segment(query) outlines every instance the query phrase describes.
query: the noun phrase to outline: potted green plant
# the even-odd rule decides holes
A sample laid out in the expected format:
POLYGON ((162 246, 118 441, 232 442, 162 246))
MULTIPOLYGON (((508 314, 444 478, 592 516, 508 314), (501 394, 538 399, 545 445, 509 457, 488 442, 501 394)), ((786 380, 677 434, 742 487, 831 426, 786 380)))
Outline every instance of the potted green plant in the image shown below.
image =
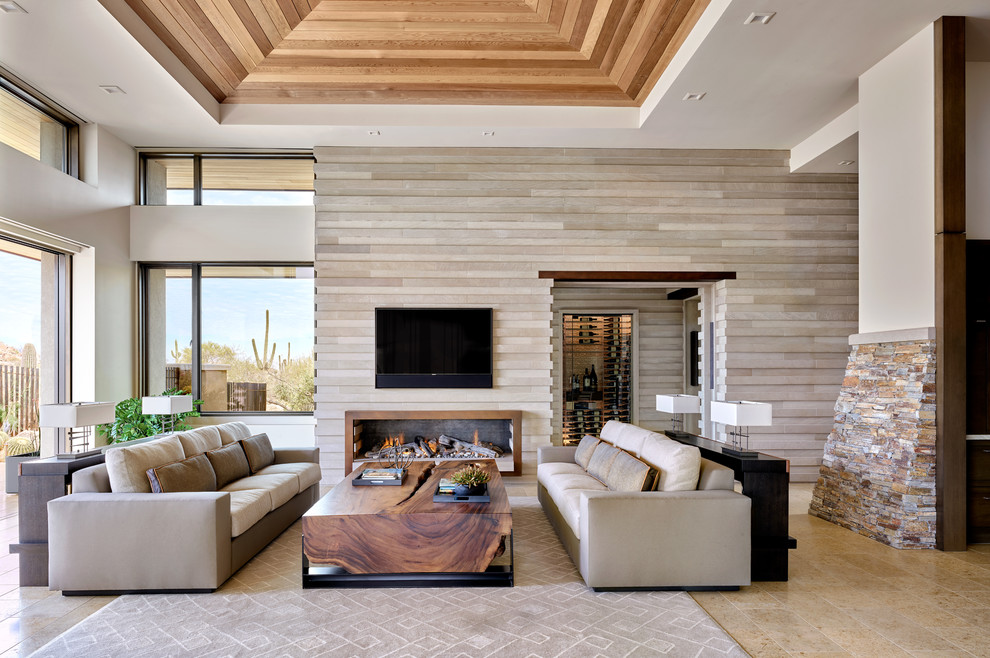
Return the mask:
MULTIPOLYGON (((163 421, 167 416, 150 414, 146 415, 142 413, 141 397, 137 397, 123 400, 116 405, 114 422, 98 426, 99 430, 106 438, 108 444, 119 443, 152 436, 163 432, 163 421)), ((193 400, 194 411, 176 414, 176 423, 173 431, 182 431, 192 428, 183 422, 186 418, 199 416, 198 406, 202 404, 204 400, 193 400)), ((182 395, 183 391, 176 389, 169 389, 160 395, 182 395)))
POLYGON ((475 464, 470 465, 455 472, 450 479, 454 485, 454 494, 457 496, 471 496, 482 495, 485 493, 486 485, 490 478, 489 474, 475 464))

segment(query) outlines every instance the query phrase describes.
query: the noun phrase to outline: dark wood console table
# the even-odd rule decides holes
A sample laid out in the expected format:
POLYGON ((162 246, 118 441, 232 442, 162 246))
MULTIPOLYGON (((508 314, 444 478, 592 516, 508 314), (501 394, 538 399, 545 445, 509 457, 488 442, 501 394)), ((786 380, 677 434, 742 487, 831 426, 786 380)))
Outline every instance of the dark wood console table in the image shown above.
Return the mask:
POLYGON ((48 586, 48 501, 64 496, 69 492, 72 475, 75 471, 105 462, 103 453, 74 459, 59 459, 54 457, 22 462, 20 466, 18 509, 19 541, 10 545, 10 552, 19 555, 19 586, 48 586))
POLYGON ((788 535, 788 505, 789 461, 761 453, 756 457, 745 458, 723 453, 722 443, 698 436, 692 435, 685 437, 678 437, 674 439, 698 447, 703 457, 732 469, 736 479, 742 483, 742 493, 752 499, 751 539, 752 543, 751 575, 752 581, 788 581, 788 550, 797 546, 796 540, 788 535))

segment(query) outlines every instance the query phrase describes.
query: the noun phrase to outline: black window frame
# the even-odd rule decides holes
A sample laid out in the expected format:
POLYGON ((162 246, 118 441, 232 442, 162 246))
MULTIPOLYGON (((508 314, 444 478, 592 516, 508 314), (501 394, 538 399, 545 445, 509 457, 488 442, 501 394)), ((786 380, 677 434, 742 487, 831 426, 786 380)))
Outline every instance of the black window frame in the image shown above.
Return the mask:
MULTIPOLYGON (((258 152, 186 151, 140 151, 139 156, 139 205, 148 205, 148 178, 147 174, 148 162, 152 160, 167 158, 182 159, 191 159, 193 166, 193 201, 192 206, 203 206, 202 199, 203 194, 202 165, 204 159, 232 159, 309 160, 315 164, 315 157, 312 151, 296 151, 280 153, 258 152)), ((315 190, 315 174, 314 176, 314 192, 315 190)), ((178 205, 174 207, 184 207, 178 205)))
POLYGON ((53 121, 63 126, 64 130, 62 141, 62 164, 58 169, 64 173, 75 178, 79 178, 79 130, 82 120, 40 92, 33 88, 8 70, 0 66, 0 88, 53 121))
MULTIPOLYGON (((193 399, 202 399, 202 320, 201 297, 202 269, 210 267, 303 267, 315 268, 315 262, 253 261, 169 262, 139 262, 139 319, 139 379, 141 395, 156 395, 162 392, 149 390, 147 336, 149 321, 147 270, 175 268, 189 269, 191 278, 191 379, 193 399)), ((312 417, 315 412, 315 388, 314 384, 314 411, 200 411, 202 417, 255 416, 260 417, 312 417)), ((315 318, 314 314, 314 342, 315 338, 315 318)), ((315 362, 314 358, 314 380, 315 376, 315 362)))

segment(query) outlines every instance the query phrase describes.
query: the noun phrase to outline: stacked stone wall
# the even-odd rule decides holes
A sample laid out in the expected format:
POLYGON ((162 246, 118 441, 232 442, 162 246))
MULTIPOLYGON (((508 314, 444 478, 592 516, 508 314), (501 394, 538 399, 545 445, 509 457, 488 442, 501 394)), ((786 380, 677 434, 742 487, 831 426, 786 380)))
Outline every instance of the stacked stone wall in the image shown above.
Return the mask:
POLYGON ((853 346, 835 410, 834 426, 826 442, 824 456, 810 509, 811 514, 897 548, 934 548, 935 542, 936 509, 935 472, 935 382, 936 356, 934 340, 859 345, 853 346))

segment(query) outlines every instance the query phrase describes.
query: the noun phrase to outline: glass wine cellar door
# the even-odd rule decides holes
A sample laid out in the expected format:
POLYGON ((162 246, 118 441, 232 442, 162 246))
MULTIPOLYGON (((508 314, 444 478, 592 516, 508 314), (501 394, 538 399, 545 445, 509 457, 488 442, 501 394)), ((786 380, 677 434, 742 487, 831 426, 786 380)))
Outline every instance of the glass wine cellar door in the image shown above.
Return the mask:
POLYGON ((587 434, 598 436, 604 423, 611 419, 631 423, 632 387, 632 338, 633 314, 563 314, 563 334, 562 347, 563 381, 562 445, 575 445, 587 434))

